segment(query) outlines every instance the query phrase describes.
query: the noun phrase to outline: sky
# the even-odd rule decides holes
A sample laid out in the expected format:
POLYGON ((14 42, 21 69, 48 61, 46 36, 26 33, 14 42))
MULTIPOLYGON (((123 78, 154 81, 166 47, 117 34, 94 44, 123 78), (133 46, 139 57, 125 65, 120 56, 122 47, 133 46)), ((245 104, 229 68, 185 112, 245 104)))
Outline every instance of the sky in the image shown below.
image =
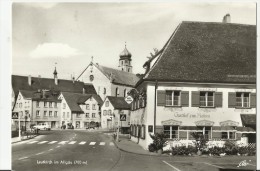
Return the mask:
POLYGON ((71 76, 78 77, 91 61, 93 55, 93 62, 97 63, 101 65, 114 68, 118 67, 119 54, 124 50, 125 45, 132 55, 133 73, 144 73, 143 65, 150 55, 154 48, 161 49, 179 24, 183 21, 222 22, 223 16, 229 13, 231 16, 231 23, 235 23, 256 25, 256 4, 251 2, 229 3, 199 3, 177 2, 171 3, 167 2, 141 3, 80 3, 26 3, 13 3, 12 8, 12 74, 18 75, 33 76, 41 75, 41 77, 52 78, 55 65, 57 67, 58 77, 64 79, 71 79, 71 76))

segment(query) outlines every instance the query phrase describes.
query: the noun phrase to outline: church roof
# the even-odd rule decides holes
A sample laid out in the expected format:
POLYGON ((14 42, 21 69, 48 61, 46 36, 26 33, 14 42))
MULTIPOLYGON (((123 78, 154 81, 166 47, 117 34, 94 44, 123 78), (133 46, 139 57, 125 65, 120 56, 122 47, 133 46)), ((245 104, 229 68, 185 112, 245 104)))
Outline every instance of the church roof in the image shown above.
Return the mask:
POLYGON ((130 73, 123 71, 107 67, 99 65, 95 65, 106 77, 110 79, 112 76, 112 82, 116 84, 120 84, 130 86, 135 86, 139 79, 139 77, 132 73, 130 73))
POLYGON ((132 54, 128 51, 126 47, 125 48, 122 52, 121 52, 119 56, 121 57, 119 58, 123 57, 126 57, 131 58, 132 54))
POLYGON ((143 80, 147 80, 192 82, 225 83, 249 83, 256 84, 256 25, 248 25, 225 23, 201 22, 182 22, 174 32, 164 47, 156 62, 151 68, 143 79, 143 80))
POLYGON ((37 91, 40 89, 45 89, 59 92, 62 91, 67 92, 82 93, 84 87, 85 89, 85 93, 88 94, 97 94, 93 85, 91 84, 84 84, 83 82, 77 81, 74 82, 70 80, 59 79, 58 81, 58 85, 56 85, 53 78, 47 78, 31 77, 31 85, 28 84, 28 78, 29 77, 25 76, 12 75, 12 87, 16 96, 18 95, 19 90, 36 91, 37 91))

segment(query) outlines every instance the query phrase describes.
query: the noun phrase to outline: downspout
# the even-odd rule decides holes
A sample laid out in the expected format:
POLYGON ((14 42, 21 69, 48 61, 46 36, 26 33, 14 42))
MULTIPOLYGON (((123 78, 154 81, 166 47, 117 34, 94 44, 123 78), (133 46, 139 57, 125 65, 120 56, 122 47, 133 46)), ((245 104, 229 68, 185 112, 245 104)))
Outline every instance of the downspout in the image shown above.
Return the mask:
POLYGON ((156 131, 156 106, 157 92, 157 84, 158 84, 156 79, 155 84, 155 94, 154 98, 155 96, 154 101, 154 134, 156 131))

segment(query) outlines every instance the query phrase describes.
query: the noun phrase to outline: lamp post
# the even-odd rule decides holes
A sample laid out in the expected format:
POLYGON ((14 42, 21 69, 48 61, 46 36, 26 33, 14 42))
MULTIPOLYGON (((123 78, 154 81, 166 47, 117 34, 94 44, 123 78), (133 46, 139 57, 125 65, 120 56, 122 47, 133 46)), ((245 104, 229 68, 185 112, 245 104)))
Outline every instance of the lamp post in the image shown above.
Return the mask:
POLYGON ((18 123, 19 131, 18 129, 19 133, 18 131, 19 137, 18 135, 19 139, 18 137, 19 141, 21 141, 21 129, 20 118, 20 114, 18 112, 18 123))

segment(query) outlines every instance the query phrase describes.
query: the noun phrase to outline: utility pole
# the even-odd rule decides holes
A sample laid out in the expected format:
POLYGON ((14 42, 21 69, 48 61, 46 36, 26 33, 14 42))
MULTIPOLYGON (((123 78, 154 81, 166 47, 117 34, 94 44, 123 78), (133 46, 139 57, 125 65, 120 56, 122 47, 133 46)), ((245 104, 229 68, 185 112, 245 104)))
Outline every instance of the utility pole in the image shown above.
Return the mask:
POLYGON ((20 113, 18 113, 18 123, 19 131, 18 129, 19 133, 19 140, 21 140, 21 131, 20 126, 21 128, 20 121, 20 113))

